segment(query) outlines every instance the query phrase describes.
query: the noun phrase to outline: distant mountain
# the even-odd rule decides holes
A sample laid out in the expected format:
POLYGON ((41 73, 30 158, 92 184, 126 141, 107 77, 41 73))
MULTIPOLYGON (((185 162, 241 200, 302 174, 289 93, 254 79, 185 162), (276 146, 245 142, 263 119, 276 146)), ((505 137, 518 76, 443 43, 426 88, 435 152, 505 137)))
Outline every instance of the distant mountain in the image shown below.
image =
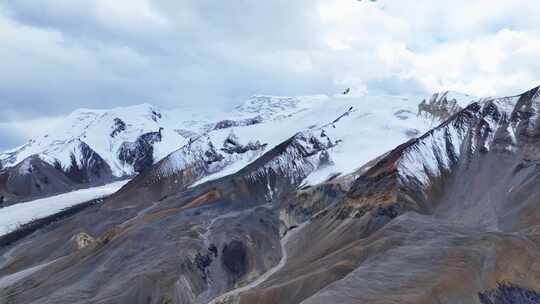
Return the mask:
POLYGON ((84 109, 78 110, 69 115, 66 119, 52 130, 20 147, 3 153, 0 157, 4 167, 15 165, 27 157, 33 155, 37 155, 45 161, 51 163, 58 163, 65 171, 74 166, 83 167, 87 159, 93 153, 99 155, 110 168, 111 174, 116 177, 128 176, 134 174, 137 160, 148 154, 151 159, 155 157, 159 159, 177 148, 186 140, 181 131, 181 126, 186 126, 188 131, 198 131, 203 128, 204 120, 189 122, 184 119, 173 118, 157 107, 147 104, 136 106, 106 110, 94 110, 84 109), (149 151, 149 146, 155 149, 149 151))
MULTIPOLYGON (((241 105, 228 112, 198 114, 188 110, 164 110, 148 104, 109 110, 96 110, 82 109, 74 112, 52 130, 20 147, 0 154, 0 162, 4 168, 12 168, 31 156, 35 162, 41 161, 57 169, 56 175, 65 175, 73 187, 101 184, 115 179, 129 177, 148 170, 156 163, 166 157, 163 165, 165 175, 189 166, 208 167, 195 176, 190 182, 205 181, 235 172, 297 132, 312 131, 324 143, 330 143, 328 164, 305 179, 306 184, 318 183, 332 176, 350 172, 353 168, 391 148, 396 144, 420 134, 432 126, 434 121, 445 118, 437 116, 441 111, 448 115, 461 109, 458 105, 463 105, 473 100, 471 96, 454 94, 449 101, 441 100, 436 93, 433 98, 390 96, 303 96, 299 97, 253 96, 241 105), (439 110, 430 111, 434 106, 439 110)), ((48 187, 34 187, 33 195, 56 193, 60 186, 52 185, 48 187)), ((24 199, 23 192, 10 186, 6 188, 4 199, 17 198, 24 199)), ((449 97, 447 92, 440 96, 449 97)))

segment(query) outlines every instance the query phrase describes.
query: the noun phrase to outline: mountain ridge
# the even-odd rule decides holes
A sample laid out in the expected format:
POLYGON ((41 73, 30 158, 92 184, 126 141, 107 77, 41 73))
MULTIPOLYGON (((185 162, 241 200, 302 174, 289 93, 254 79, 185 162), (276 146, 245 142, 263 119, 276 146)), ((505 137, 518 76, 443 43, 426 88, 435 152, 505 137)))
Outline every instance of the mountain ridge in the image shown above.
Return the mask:
MULTIPOLYGON (((436 118, 424 113, 416 115, 418 97, 411 98, 384 96, 371 96, 357 97, 320 95, 293 97, 254 95, 230 112, 195 115, 192 111, 164 110, 150 104, 145 104, 108 110, 79 109, 73 112, 56 128, 18 148, 0 154, 0 163, 5 167, 10 167, 33 155, 37 155, 41 160, 54 166, 62 174, 66 175, 77 187, 85 187, 122 178, 130 178, 148 169, 154 164, 183 146, 227 160, 220 168, 208 173, 216 177, 239 170, 260 155, 266 147, 271 148, 296 133, 314 128, 320 131, 322 137, 331 136, 337 141, 343 140, 343 135, 352 138, 345 141, 348 146, 339 149, 352 157, 351 151, 356 148, 351 141, 354 134, 345 130, 353 125, 351 119, 366 120, 364 128, 367 135, 371 127, 380 133, 387 133, 384 128, 395 128, 390 131, 395 139, 385 145, 388 149, 403 138, 415 136, 422 131, 427 130, 436 118), (341 119, 347 120, 342 129, 335 129, 341 119), (378 104, 383 111, 373 113, 372 108, 378 104), (382 125, 381 119, 388 120, 393 125, 382 125)), ((340 156, 322 171, 310 177, 307 183, 317 183, 348 168, 348 161, 340 156)), ((367 158, 374 157, 382 150, 369 148, 367 158)), ((44 189, 43 194, 50 195, 49 191, 44 189)), ((179 158, 189 158, 186 153, 179 158)), ((212 177, 199 176, 207 180, 212 177)))
MULTIPOLYGON (((227 153, 210 144, 218 141, 204 137, 192 145, 204 149, 187 163, 184 155, 193 151, 185 148, 172 153, 135 178, 101 204, 84 210, 7 248, 0 248, 0 256, 8 258, 0 269, 0 275, 13 276, 30 269, 26 276, 0 289, 0 295, 15 303, 90 302, 210 303, 330 303, 385 303, 396 301, 407 303, 476 303, 493 293, 503 281, 526 290, 540 290, 540 282, 535 274, 539 271, 540 254, 538 250, 540 217, 536 207, 540 193, 537 186, 539 180, 540 95, 536 88, 516 97, 491 98, 475 101, 418 137, 407 139, 403 129, 390 129, 406 139, 366 160, 357 150, 353 150, 362 160, 360 165, 318 183, 304 183, 311 176, 338 161, 352 141, 369 138, 357 124, 370 115, 360 111, 343 116, 349 108, 339 104, 330 117, 267 148, 241 168, 223 176, 214 176, 194 185, 200 170, 225 160, 215 155, 227 153), (355 137, 348 137, 342 127, 356 124, 355 137), (31 282, 38 285, 28 289, 31 282)), ((395 117, 396 109, 390 106, 381 117, 395 117)), ((239 129, 232 141, 245 138, 239 129)), ((223 139, 229 138, 229 132, 223 132, 223 139)))

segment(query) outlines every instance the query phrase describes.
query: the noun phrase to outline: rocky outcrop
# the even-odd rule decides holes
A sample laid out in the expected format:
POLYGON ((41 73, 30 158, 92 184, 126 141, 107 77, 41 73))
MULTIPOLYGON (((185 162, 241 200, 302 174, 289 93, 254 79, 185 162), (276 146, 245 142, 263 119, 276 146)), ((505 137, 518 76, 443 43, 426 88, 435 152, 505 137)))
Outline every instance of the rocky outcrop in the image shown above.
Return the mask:
POLYGON ((256 117, 240 120, 223 120, 218 122, 214 124, 213 129, 214 130, 227 129, 227 128, 243 126, 248 126, 256 124, 263 122, 263 117, 261 116, 254 116, 256 117))
POLYGON ((75 243, 76 243, 77 249, 82 249, 90 245, 96 241, 94 238, 87 234, 83 232, 81 232, 77 234, 72 238, 75 243))
POLYGON ((133 166, 135 172, 141 173, 151 167, 154 162, 154 144, 162 140, 161 130, 158 132, 151 132, 143 134, 137 138, 136 142, 124 142, 120 147, 118 154, 119 160, 126 164, 133 166))
POLYGON ((67 168, 62 168, 60 164, 57 163, 56 168, 65 170, 65 173, 69 179, 79 184, 93 184, 105 182, 111 180, 113 176, 112 175, 111 169, 105 160, 84 142, 80 141, 78 145, 78 151, 72 152, 70 156, 71 162, 70 166, 67 168))
POLYGON ((126 123, 122 120, 119 118, 114 118, 113 123, 112 130, 110 134, 110 136, 114 138, 115 137, 122 132, 126 130, 126 123))
POLYGON ((108 164, 82 140, 74 144, 74 148, 70 153, 70 165, 65 167, 57 160, 43 160, 39 156, 35 155, 29 157, 17 165, 0 170, 0 200, 4 206, 11 204, 70 191, 82 187, 103 183, 109 181, 113 178, 111 170, 108 164))
POLYGON ((244 145, 241 144, 237 136, 232 132, 226 139, 223 144, 221 151, 230 154, 240 154, 245 153, 249 151, 255 151, 264 149, 268 144, 262 144, 258 141, 252 142, 251 141, 244 145))
POLYGON ((159 110, 154 108, 152 109, 151 110, 151 118, 154 122, 158 122, 163 116, 159 110))
POLYGON ((473 96, 459 94, 459 96, 453 96, 458 93, 446 91, 447 92, 435 93, 428 99, 424 99, 418 106, 418 111, 417 115, 426 117, 434 122, 443 122, 462 109, 475 99, 473 96))

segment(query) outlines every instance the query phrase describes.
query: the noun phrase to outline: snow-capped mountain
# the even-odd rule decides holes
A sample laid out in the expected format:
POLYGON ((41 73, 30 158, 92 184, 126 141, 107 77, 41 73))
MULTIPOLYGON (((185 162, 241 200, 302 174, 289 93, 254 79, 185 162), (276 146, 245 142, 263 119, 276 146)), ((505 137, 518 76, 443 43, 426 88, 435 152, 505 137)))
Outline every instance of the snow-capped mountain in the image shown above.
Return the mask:
MULTIPOLYGON (((200 136, 163 159, 149 172, 139 179, 145 179, 147 183, 157 183, 166 184, 165 179, 172 179, 171 187, 182 187, 199 184, 237 172, 255 161, 273 148, 285 142, 295 134, 295 138, 308 138, 308 140, 296 140, 294 146, 303 148, 291 150, 294 155, 278 154, 273 170, 286 172, 293 171, 304 185, 316 184, 339 175, 352 172, 366 162, 391 149, 397 144, 415 137, 429 129, 433 124, 434 118, 419 114, 419 101, 426 99, 419 96, 409 97, 381 95, 377 96, 330 96, 319 95, 299 97, 278 97, 260 96, 254 97, 236 109, 243 115, 257 115, 263 118, 261 123, 227 128, 215 128, 200 136), (325 152, 307 161, 303 156, 312 154, 297 151, 313 151, 313 145, 320 148, 316 150, 325 152), (304 168, 290 168, 290 163, 304 163, 304 168), (283 157, 289 161, 280 161, 283 157)), ((466 104, 472 100, 459 100, 461 104, 466 104)), ((459 111, 459 107, 454 107, 448 111, 459 111)), ((267 189, 270 197, 273 189, 267 189)), ((468 99, 468 95, 461 96, 468 99)))
MULTIPOLYGON (((255 112, 208 124, 200 134, 144 171, 99 204, 73 211, 69 216, 51 216, 40 224, 0 239, 6 246, 0 248, 0 296, 13 303, 102 303, 137 303, 141 300, 159 303, 355 303, 359 302, 476 303, 508 285, 519 291, 540 290, 537 274, 540 266, 539 242, 540 120, 540 89, 536 88, 517 96, 476 100, 419 136, 406 131, 435 123, 433 117, 426 118, 411 99, 384 96, 354 97, 299 97, 284 115, 274 115, 254 124, 249 123, 255 112), (361 151, 386 140, 403 140, 387 151, 383 145, 375 157, 361 151), (294 134, 280 141, 281 133, 293 130, 294 134), (340 167, 340 161, 348 161, 350 167, 340 167), (379 119, 366 120, 372 115, 379 119)), ((35 164, 23 162, 12 169, 28 173, 35 164)), ((440 105, 437 97, 423 102, 440 105)))
POLYGON ((148 104, 109 110, 99 110, 81 109, 75 111, 53 129, 48 131, 40 137, 33 139, 23 146, 0 155, 0 159, 4 166, 13 166, 29 156, 37 154, 44 160, 50 163, 59 162, 65 170, 72 166, 72 155, 78 165, 83 164, 85 150, 94 152, 101 157, 110 168, 113 175, 117 177, 134 174, 135 170, 134 160, 129 157, 136 158, 137 149, 144 150, 147 142, 153 149, 153 154, 158 159, 166 155, 180 146, 183 141, 186 132, 182 133, 182 127, 187 124, 193 132, 197 129, 196 123, 180 119, 181 123, 175 123, 177 118, 169 117, 167 113, 156 107, 148 104))
MULTIPOLYGON (((315 184, 338 175, 351 172, 368 161, 393 148, 396 144, 418 136, 444 120, 425 113, 422 106, 433 105, 445 110, 450 115, 456 113, 476 98, 469 95, 454 93, 440 93, 428 98, 417 96, 410 97, 382 95, 350 96, 344 95, 330 96, 312 96, 297 98, 284 97, 279 99, 279 106, 272 106, 269 111, 268 106, 276 103, 276 97, 259 97, 250 100, 240 108, 245 112, 251 108, 253 113, 272 114, 273 119, 245 128, 237 128, 219 133, 215 132, 209 138, 215 146, 225 142, 230 135, 246 144, 256 142, 262 143, 268 148, 274 147, 298 132, 307 132, 315 134, 320 141, 328 145, 328 160, 326 165, 316 170, 304 180, 304 184, 315 184), (275 109, 281 107, 281 112, 275 109)), ((264 150, 259 151, 242 158, 233 166, 225 166, 224 170, 207 177, 203 181, 219 177, 235 172, 250 162, 264 150)))
POLYGON ((472 100, 469 95, 442 93, 430 98, 380 95, 351 96, 345 95, 328 96, 323 95, 292 97, 266 96, 254 96, 230 111, 199 114, 195 111, 186 109, 166 110, 147 104, 109 110, 80 109, 72 113, 60 125, 20 147, 0 154, 0 163, 7 168, 15 166, 29 157, 34 156, 64 172, 68 178, 78 184, 98 183, 143 172, 165 157, 161 174, 167 175, 189 167, 198 167, 200 172, 192 182, 203 182, 236 172, 294 134, 308 131, 316 135, 319 140, 328 146, 328 163, 305 179, 306 184, 318 183, 332 176, 350 172, 367 161, 390 149, 398 143, 414 137, 428 130, 436 119, 427 108, 431 107, 450 115, 472 100))

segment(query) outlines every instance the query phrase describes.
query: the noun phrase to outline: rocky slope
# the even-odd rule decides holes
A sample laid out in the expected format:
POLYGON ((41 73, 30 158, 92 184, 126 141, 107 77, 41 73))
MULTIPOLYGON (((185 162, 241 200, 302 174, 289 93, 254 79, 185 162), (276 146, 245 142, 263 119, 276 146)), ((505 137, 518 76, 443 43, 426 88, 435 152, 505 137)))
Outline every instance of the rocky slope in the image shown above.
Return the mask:
POLYGON ((15 166, 0 171, 0 206, 3 207, 14 203, 22 199, 26 199, 39 196, 44 193, 50 194, 61 193, 74 189, 75 185, 64 173, 48 163, 43 161, 38 156, 31 156, 15 166))
MULTIPOLYGON (((379 160, 338 196, 338 200, 324 198, 325 209, 310 207, 311 202, 307 200, 288 209, 305 211, 300 217, 290 212, 286 214, 307 223, 288 244, 289 259, 286 266, 263 284, 226 301, 237 303, 473 303, 516 303, 528 293, 531 300, 540 288, 540 281, 537 275, 540 263, 538 202, 540 198, 540 168, 536 165, 540 156, 540 125, 538 117, 540 94, 536 88, 519 96, 486 100, 472 104, 440 126, 420 137, 400 146, 379 160), (498 288, 498 283, 516 286, 512 293, 505 294, 507 287, 498 288), (501 302, 489 302, 498 298, 501 302)), ((313 192, 331 194, 322 185, 313 192)), ((321 205, 320 195, 312 196, 321 205)))
MULTIPOLYGON (((12 248, 2 269, 3 273, 16 271, 19 262, 18 254, 23 254, 22 259, 39 268, 52 256, 62 257, 55 261, 69 264, 81 259, 86 261, 77 266, 59 269, 60 281, 48 279, 41 291, 35 289, 29 293, 20 294, 18 284, 3 289, 3 297, 12 301, 51 301, 60 303, 69 298, 79 298, 83 301, 139 302, 151 296, 153 283, 149 285, 144 277, 153 278, 157 275, 166 281, 163 294, 156 295, 162 302, 179 297, 207 301, 216 294, 235 284, 246 282, 263 273, 279 260, 279 223, 275 211, 276 204, 284 194, 294 189, 308 174, 324 164, 325 152, 329 147, 311 133, 299 133, 267 152, 254 162, 237 173, 190 189, 179 187, 164 190, 162 183, 174 183, 174 179, 188 174, 192 167, 180 168, 169 175, 163 175, 163 162, 155 166, 155 172, 160 172, 160 179, 156 180, 153 171, 141 175, 123 188, 100 207, 90 208, 51 228, 34 234, 26 240, 12 248), (96 281, 90 292, 83 281, 63 280, 78 274, 89 269, 85 280, 96 281), (75 242, 81 234, 94 241, 81 248, 75 242), (113 273, 115 282, 106 279, 108 287, 101 294, 103 278, 113 273), (150 262, 134 271, 132 263, 127 261, 139 263, 146 260, 150 262), (56 291, 44 297, 44 290, 56 285, 56 291), (31 243, 37 248, 31 252, 24 250, 24 246, 31 243), (144 238, 144 242, 132 242, 131 237, 144 238), (124 244, 119 247, 110 245, 118 241, 124 244), (111 264, 99 266, 106 258, 111 264), (87 259, 99 252, 100 257, 87 259), (135 295, 132 283, 138 285, 135 295), (133 246, 128 252, 124 246, 133 246), (153 271, 163 267, 158 274, 153 271), (165 197, 152 196, 157 193, 165 197), (175 248, 186 248, 179 252, 175 248)), ((207 159, 203 158, 199 170, 209 169, 207 159)))
MULTIPOLYGON (((490 99, 474 102, 420 137, 407 135, 409 129, 433 124, 416 115, 417 105, 398 98, 362 99, 352 106, 350 98, 309 99, 313 110, 307 110, 298 104, 283 117, 252 125, 236 126, 233 131, 221 128, 193 139, 140 174, 104 202, 62 219, 0 250, 0 299, 8 303, 387 303, 475 303, 498 296, 498 282, 507 282, 519 290, 539 290, 538 210, 540 171, 536 161, 540 159, 538 111, 540 104, 538 88, 517 97, 490 99), (296 129, 307 126, 285 137, 279 131, 296 129), (384 139, 395 148, 385 146, 383 140, 368 141, 378 137, 384 139)), ((252 111, 267 111, 250 101, 252 111)))

